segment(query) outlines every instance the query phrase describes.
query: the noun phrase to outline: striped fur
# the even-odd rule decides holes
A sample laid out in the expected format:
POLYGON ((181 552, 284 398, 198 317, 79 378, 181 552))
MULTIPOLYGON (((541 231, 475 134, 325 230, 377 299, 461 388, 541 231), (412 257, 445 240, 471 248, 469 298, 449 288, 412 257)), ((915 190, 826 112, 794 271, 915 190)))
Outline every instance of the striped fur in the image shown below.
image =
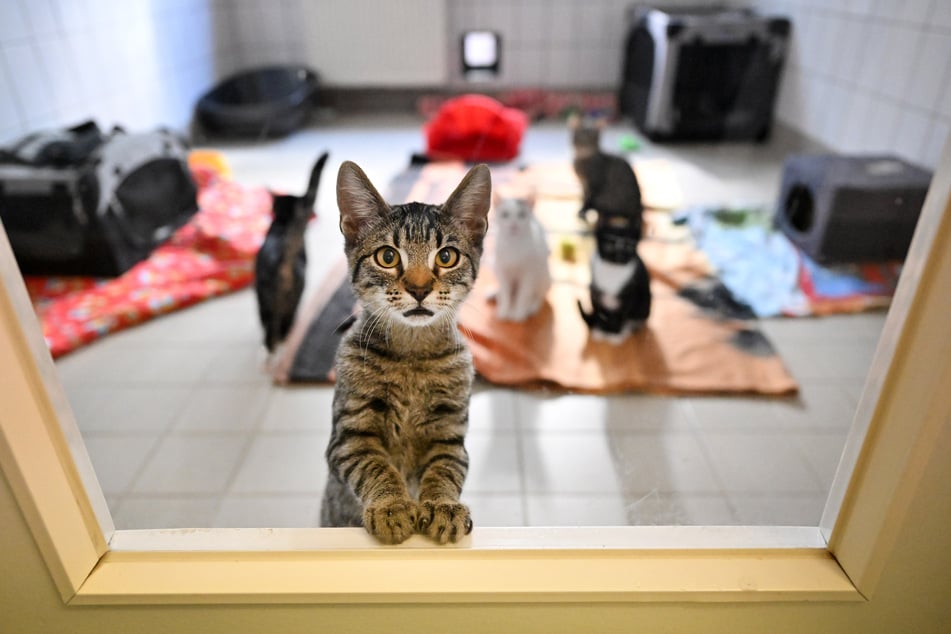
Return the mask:
POLYGON ((443 206, 414 203, 392 206, 386 204, 357 165, 345 161, 338 176, 338 202, 352 284, 362 310, 342 340, 337 352, 332 434, 326 452, 329 474, 321 511, 322 526, 363 526, 383 543, 400 543, 418 531, 441 543, 455 541, 472 530, 469 508, 459 502, 468 467, 465 437, 473 372, 471 356, 456 326, 456 312, 471 289, 478 271, 491 189, 488 168, 475 166, 443 206))

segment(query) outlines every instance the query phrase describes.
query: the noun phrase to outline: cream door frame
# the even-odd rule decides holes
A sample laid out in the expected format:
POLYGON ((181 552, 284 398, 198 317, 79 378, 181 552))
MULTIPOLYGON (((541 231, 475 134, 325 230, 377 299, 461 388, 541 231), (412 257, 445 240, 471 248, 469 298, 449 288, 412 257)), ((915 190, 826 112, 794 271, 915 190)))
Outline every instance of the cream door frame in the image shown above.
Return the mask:
POLYGON ((660 527, 476 529, 468 542, 441 549, 418 537, 399 547, 379 547, 360 529, 279 529, 115 530, 7 242, 0 230, 0 463, 61 596, 66 604, 315 603, 385 603, 631 602, 864 601, 874 590, 938 435, 951 416, 951 342, 946 325, 951 306, 951 154, 947 147, 926 203, 820 526, 816 527, 660 527))

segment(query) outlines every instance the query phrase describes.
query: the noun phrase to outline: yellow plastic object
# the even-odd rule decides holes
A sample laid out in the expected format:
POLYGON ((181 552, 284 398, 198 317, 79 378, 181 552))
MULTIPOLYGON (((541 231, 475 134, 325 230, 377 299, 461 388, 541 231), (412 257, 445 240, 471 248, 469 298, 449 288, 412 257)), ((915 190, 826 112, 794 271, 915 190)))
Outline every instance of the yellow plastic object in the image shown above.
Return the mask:
POLYGON ((199 181, 203 181, 215 176, 219 178, 230 179, 232 175, 231 170, 224 156, 219 152, 212 150, 192 150, 188 156, 188 166, 199 181))
POLYGON ((560 255, 563 260, 569 262, 575 262, 577 255, 577 246, 571 238, 563 238, 560 242, 560 255))

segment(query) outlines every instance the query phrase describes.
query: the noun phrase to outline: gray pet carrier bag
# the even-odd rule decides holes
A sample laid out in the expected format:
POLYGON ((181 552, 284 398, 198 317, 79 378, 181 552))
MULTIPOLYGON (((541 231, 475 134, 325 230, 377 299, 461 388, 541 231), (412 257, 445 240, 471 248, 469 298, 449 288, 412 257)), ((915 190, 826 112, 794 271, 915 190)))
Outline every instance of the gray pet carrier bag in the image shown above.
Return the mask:
POLYGON ((118 129, 97 139, 87 128, 82 139, 65 134, 79 127, 43 135, 32 134, 0 155, 0 217, 23 274, 117 276, 146 257, 197 211, 196 188, 187 166, 187 148, 184 140, 167 130, 130 134, 118 129), (51 143, 57 143, 55 152, 48 149, 51 143))

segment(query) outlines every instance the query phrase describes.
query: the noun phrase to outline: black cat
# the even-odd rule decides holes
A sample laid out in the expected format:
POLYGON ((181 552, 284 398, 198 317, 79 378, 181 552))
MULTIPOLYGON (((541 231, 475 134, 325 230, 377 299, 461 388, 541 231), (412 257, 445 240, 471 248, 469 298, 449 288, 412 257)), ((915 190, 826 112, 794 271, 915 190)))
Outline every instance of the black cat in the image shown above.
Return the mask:
POLYGON ((638 181, 630 164, 622 157, 603 152, 600 148, 600 124, 584 121, 575 116, 570 119, 574 157, 573 167, 582 186, 583 200, 579 215, 584 220, 588 210, 595 210, 599 215, 622 216, 629 218, 629 233, 637 240, 641 239, 643 206, 638 181))
POLYGON ((618 343, 631 333, 641 328, 649 317, 652 303, 649 274, 637 251, 640 225, 627 214, 608 214, 600 213, 595 230, 597 250, 592 257, 591 268, 592 280, 589 286, 592 310, 587 313, 579 300, 578 304, 581 314, 595 338, 618 343))
POLYGON ((312 169, 306 193, 302 196, 284 195, 274 195, 272 204, 273 220, 255 261, 255 284, 259 313, 264 333, 264 343, 269 353, 273 353, 275 349, 286 337, 292 325, 305 284, 307 259, 304 241, 304 233, 309 220, 314 217, 314 205, 322 171, 329 155, 326 151, 318 159, 312 169))

